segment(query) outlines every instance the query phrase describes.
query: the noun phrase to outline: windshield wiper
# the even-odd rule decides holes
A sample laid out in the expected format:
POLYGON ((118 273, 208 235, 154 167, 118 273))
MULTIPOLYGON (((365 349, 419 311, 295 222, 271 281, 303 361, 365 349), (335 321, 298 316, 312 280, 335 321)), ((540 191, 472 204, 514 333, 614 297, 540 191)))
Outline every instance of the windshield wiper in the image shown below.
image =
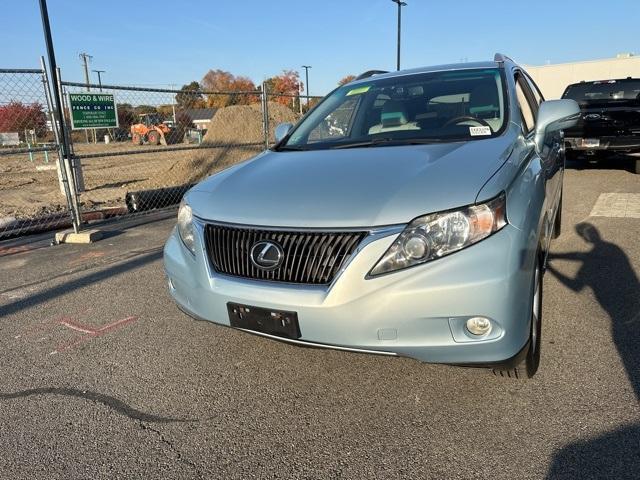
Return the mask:
POLYGON ((377 138, 372 140, 341 144, 329 148, 338 149, 354 148, 378 146, 385 145, 415 145, 435 143, 442 140, 437 138, 422 138, 404 139, 382 138, 377 138))
POLYGON ((309 150, 306 147, 298 145, 285 145, 277 148, 276 151, 300 151, 309 150))

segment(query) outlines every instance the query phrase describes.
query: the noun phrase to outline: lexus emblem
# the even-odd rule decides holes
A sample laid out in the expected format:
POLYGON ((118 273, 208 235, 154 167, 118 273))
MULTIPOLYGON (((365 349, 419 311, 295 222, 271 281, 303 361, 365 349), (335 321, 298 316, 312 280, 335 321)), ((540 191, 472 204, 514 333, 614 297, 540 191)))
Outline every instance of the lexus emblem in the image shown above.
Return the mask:
POLYGON ((251 262, 257 267, 263 270, 274 270, 281 266, 284 259, 284 251, 280 245, 272 241, 267 240, 263 240, 255 243, 252 247, 250 253, 251 262))

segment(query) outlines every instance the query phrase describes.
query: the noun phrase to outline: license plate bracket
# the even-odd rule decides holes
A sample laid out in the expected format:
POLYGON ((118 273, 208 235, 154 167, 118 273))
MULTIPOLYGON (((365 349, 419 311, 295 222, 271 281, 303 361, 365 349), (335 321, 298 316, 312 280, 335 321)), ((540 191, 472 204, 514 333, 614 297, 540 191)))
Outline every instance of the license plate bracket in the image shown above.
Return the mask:
POLYGON ((297 314, 296 312, 269 309, 227 302, 227 308, 231 326, 277 336, 293 339, 297 339, 301 337, 297 314))

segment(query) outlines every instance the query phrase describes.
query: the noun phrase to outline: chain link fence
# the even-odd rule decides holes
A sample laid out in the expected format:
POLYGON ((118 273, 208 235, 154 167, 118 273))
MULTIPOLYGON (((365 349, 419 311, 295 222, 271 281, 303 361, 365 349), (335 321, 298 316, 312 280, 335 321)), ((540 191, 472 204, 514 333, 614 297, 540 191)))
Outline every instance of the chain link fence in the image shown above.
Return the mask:
POLYGON ((234 92, 192 91, 81 83, 62 81, 59 87, 62 93, 65 122, 67 126, 70 157, 68 167, 57 163, 60 148, 48 96, 46 70, 0 70, 0 108, 7 106, 6 116, 11 123, 2 123, 4 117, 0 114, 0 138, 14 139, 0 148, 0 238, 69 224, 72 217, 70 210, 78 210, 81 222, 89 222, 122 215, 128 216, 176 206, 188 188, 210 175, 253 156, 273 144, 275 127, 280 123, 295 123, 320 97, 304 97, 265 92, 266 85, 255 91, 234 92), (119 127, 72 130, 69 93, 113 94, 119 127), (73 179, 71 193, 65 197, 62 185, 64 171, 73 179))
POLYGON ((69 225, 70 218, 67 198, 61 192, 62 174, 59 167, 59 148, 51 106, 51 99, 48 80, 44 69, 0 69, 0 238, 69 225))

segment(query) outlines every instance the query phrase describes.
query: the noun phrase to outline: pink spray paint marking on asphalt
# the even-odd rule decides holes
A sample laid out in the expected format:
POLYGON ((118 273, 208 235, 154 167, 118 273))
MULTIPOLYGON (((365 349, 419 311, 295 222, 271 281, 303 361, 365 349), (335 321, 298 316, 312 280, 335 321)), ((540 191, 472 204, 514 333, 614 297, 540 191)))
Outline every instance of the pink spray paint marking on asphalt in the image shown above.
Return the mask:
POLYGON ((51 355, 63 352, 71 349, 93 338, 96 338, 110 333, 136 321, 139 316, 130 316, 103 326, 99 328, 95 328, 81 324, 73 319, 67 318, 61 319, 58 323, 76 332, 83 334, 82 336, 68 343, 63 344, 57 347, 54 351, 50 352, 51 355))

